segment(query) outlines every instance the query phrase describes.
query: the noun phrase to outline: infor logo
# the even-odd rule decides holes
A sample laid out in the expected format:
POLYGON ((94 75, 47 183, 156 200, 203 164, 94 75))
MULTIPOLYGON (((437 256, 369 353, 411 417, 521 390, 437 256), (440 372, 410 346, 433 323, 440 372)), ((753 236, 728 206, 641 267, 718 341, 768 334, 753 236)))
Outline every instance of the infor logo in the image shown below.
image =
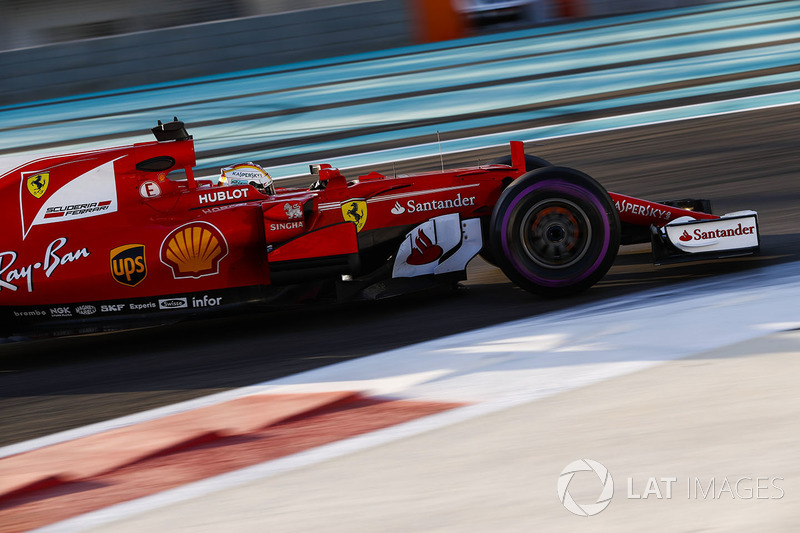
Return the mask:
POLYGON ((588 459, 583 459, 572 462, 563 469, 558 480, 557 487, 559 498, 564 507, 574 514, 586 517, 596 515, 605 509, 610 503, 613 496, 614 487, 612 476, 604 466, 598 462, 588 459), (600 482, 600 493, 595 503, 578 504, 569 493, 569 486, 575 474, 584 471, 591 471, 596 474, 600 482))

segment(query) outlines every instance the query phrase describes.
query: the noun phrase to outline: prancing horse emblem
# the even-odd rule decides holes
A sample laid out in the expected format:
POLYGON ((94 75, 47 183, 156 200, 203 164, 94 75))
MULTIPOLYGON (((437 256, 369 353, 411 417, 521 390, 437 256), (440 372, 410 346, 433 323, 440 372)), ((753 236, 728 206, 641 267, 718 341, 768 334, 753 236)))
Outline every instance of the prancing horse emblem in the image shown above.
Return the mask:
POLYGON ((351 200, 341 204, 341 207, 344 220, 355 223, 357 232, 360 232, 363 228, 367 219, 367 203, 363 200, 351 200))
POLYGON ((26 181, 28 192, 36 198, 39 199, 44 195, 47 190, 49 183, 49 172, 45 172, 28 177, 26 181))

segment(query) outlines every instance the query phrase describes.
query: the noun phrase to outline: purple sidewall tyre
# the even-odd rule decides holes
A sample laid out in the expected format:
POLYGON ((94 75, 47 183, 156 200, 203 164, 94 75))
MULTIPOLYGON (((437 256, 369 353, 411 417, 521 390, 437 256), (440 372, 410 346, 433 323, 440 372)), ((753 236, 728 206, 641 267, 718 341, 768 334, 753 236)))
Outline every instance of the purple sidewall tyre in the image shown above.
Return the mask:
POLYGON ((498 264, 507 276, 522 288, 547 297, 566 296, 589 288, 605 275, 616 257, 620 240, 620 226, 617 212, 606 190, 592 178, 576 170, 563 167, 547 167, 528 172, 519 178, 504 191, 494 209, 489 226, 489 240, 498 264))

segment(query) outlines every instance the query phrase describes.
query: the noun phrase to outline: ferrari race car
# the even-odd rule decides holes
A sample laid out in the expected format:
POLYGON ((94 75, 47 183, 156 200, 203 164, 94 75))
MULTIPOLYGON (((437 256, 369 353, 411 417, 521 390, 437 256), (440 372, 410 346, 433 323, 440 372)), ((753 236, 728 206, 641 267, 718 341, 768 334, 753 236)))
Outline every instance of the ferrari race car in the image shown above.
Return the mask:
POLYGON ((651 242, 655 263, 752 254, 759 249, 758 219, 754 210, 714 216, 706 199, 656 203, 608 192, 587 174, 525 155, 522 142, 510 142, 510 155, 484 165, 408 175, 386 176, 375 172, 349 179, 326 163, 314 166, 317 181, 307 188, 275 188, 267 172, 252 162, 224 168, 218 180, 194 177, 195 146, 183 123, 176 120, 152 128, 157 140, 126 146, 26 159, 0 159, 0 198, 4 228, 0 245, 0 322, 4 335, 44 328, 62 333, 114 329, 140 323, 162 323, 211 310, 228 310, 234 306, 295 303, 312 298, 375 299, 418 289, 438 282, 452 283, 465 278, 467 264, 478 254, 497 266, 518 286, 545 297, 568 295, 589 288, 607 273, 621 244, 651 242))

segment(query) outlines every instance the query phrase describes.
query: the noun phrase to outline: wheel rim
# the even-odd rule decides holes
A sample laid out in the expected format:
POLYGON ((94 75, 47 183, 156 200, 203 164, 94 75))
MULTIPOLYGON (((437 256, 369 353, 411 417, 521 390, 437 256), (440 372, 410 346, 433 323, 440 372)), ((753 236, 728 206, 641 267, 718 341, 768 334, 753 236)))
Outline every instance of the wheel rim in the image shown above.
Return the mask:
POLYGON ((535 204, 525 213, 520 228, 520 239, 523 249, 528 257, 539 266, 552 269, 560 269, 567 268, 580 261, 589 249, 592 235, 590 221, 583 209, 571 201, 564 199, 548 199, 535 204))

